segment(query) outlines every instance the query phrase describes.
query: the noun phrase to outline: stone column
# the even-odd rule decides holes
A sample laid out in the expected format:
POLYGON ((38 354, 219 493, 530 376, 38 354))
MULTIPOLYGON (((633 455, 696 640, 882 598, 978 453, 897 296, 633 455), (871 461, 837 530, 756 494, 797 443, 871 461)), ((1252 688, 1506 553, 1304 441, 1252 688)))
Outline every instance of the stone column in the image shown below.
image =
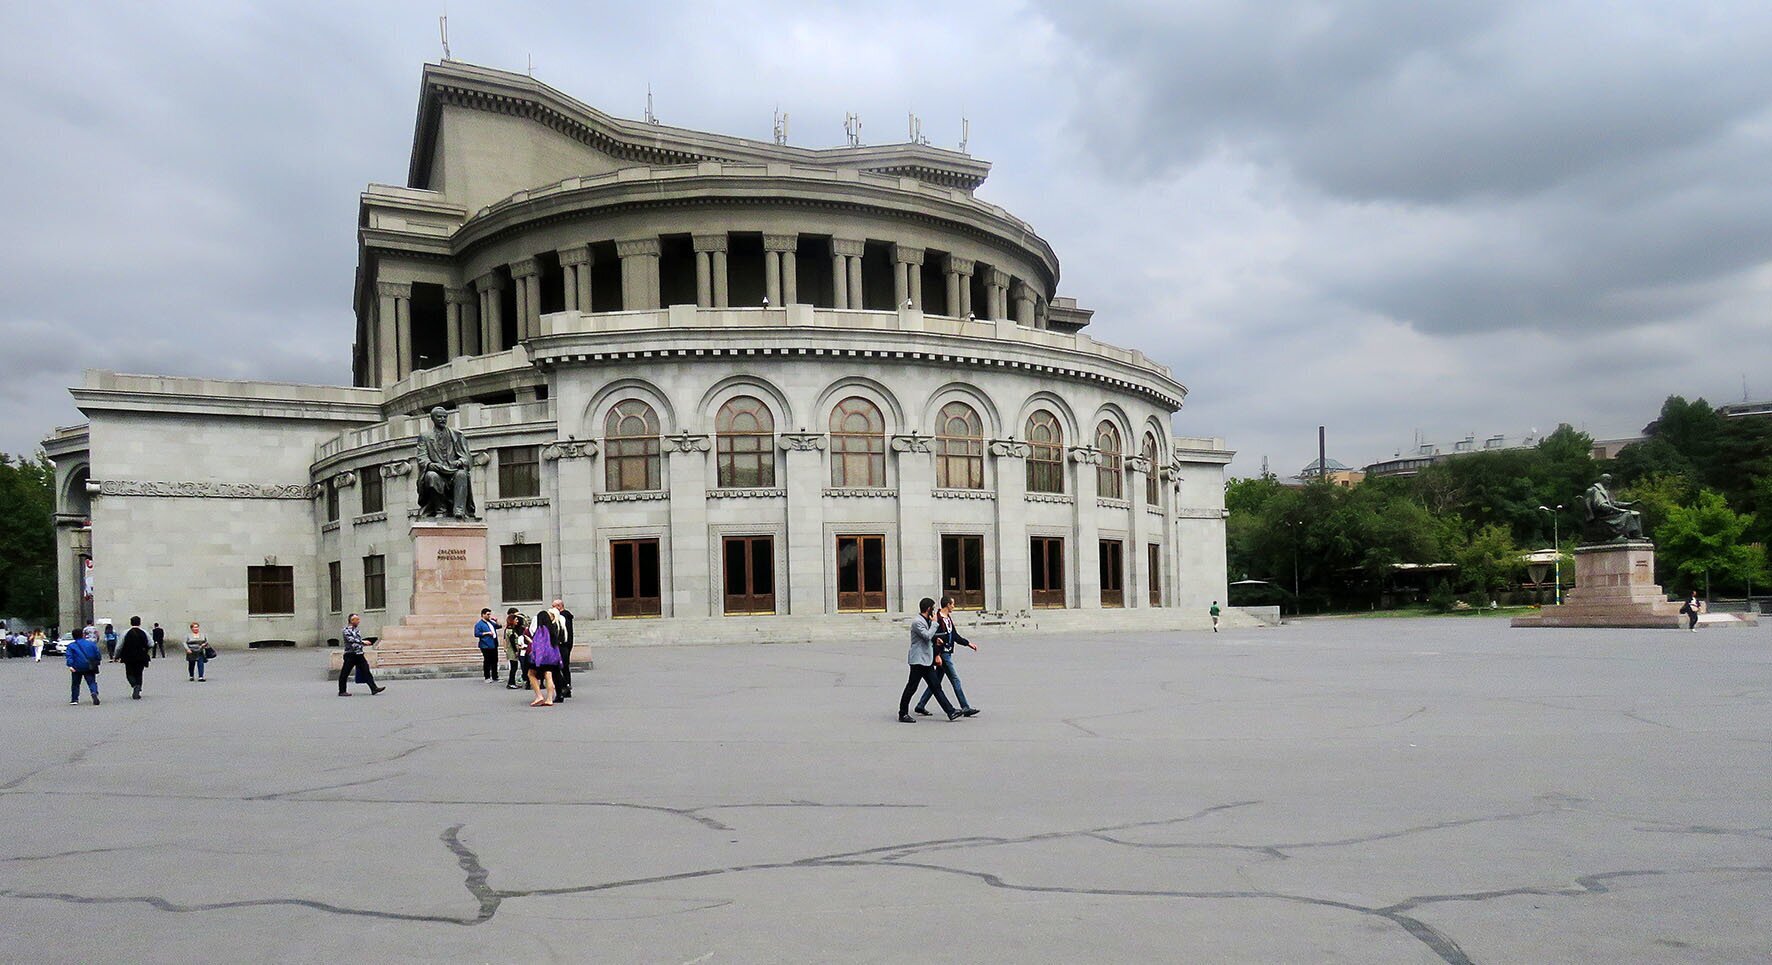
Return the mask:
POLYGON ((849 307, 848 298, 846 256, 834 253, 832 274, 833 282, 833 306, 837 309, 845 309, 849 307))
POLYGON ((590 273, 592 256, 589 244, 560 250, 558 254, 563 276, 562 284, 565 310, 571 312, 587 312, 591 311, 590 294, 590 273))
POLYGON ((1017 279, 1012 282, 1010 293, 1014 308, 1014 320, 1019 325, 1030 328, 1035 327, 1034 308, 1034 299, 1031 291, 1025 283, 1017 279))
POLYGON ((1009 281, 1009 276, 1000 269, 992 268, 987 276, 990 319, 1003 319, 1008 317, 1006 291, 1009 281))
POLYGON ((623 290, 623 310, 653 310, 659 308, 659 267, 660 243, 656 237, 617 241, 618 255, 621 259, 623 290))
POLYGON ((378 386, 390 386, 410 372, 410 305, 411 283, 377 282, 378 301, 377 312, 378 386))
POLYGON ((467 288, 445 288, 447 340, 447 357, 452 360, 471 353, 467 350, 472 341, 467 325, 471 295, 467 288))
POLYGON ((915 433, 892 437, 890 447, 897 453, 898 525, 899 610, 912 605, 925 591, 915 588, 927 586, 940 590, 940 566, 932 522, 934 470, 932 438, 915 433))
POLYGON ((1096 522, 1098 487, 1096 472, 1102 454, 1092 449, 1078 447, 1070 451, 1071 461, 1067 469, 1075 471, 1074 529, 1075 550, 1071 555, 1076 567, 1075 606, 1084 609, 1100 609, 1099 538, 1096 522))
POLYGON ((540 268, 535 258, 526 258, 512 264, 511 269, 514 282, 517 286, 518 341, 526 341, 539 335, 540 283, 540 268))
POLYGON ((824 614, 827 604, 823 491, 828 479, 822 454, 826 444, 824 434, 802 430, 780 434, 779 445, 785 458, 785 486, 787 497, 787 523, 788 603, 783 612, 795 615, 824 614))
POLYGON ((895 273, 895 310, 905 307, 906 302, 910 301, 910 307, 919 311, 923 309, 921 294, 921 267, 924 261, 924 249, 895 244, 894 249, 895 273))
POLYGON ((996 544, 992 550, 996 577, 992 599, 987 601, 988 607, 1011 612, 1031 609, 1030 547, 1026 527, 1026 460, 1031 450, 1027 444, 1011 438, 991 441, 987 449, 993 458, 996 485, 995 524, 996 544))
POLYGON ((723 268, 728 241, 727 235, 723 234, 692 235, 692 244, 696 259, 697 281, 697 306, 704 308, 725 307, 724 283, 716 285, 716 275, 725 276, 723 268), (721 271, 716 272, 716 260, 720 263, 721 271))
POLYGON ((504 351, 507 347, 503 341, 502 306, 500 295, 502 280, 496 272, 488 272, 474 283, 483 298, 481 316, 481 346, 483 354, 490 354, 504 351))
POLYGON ((669 566, 672 607, 667 617, 705 617, 714 614, 708 547, 706 476, 709 437, 685 433, 663 438, 666 466, 666 484, 669 488, 671 535, 669 549, 669 566))
POLYGON ((1181 561, 1180 520, 1178 514, 1180 476, 1178 463, 1170 462, 1159 471, 1159 477, 1162 483, 1160 494, 1163 510, 1163 536, 1160 556, 1166 572, 1160 574, 1163 584, 1163 602, 1165 606, 1175 606, 1180 598, 1181 561))
POLYGON ((971 280, 975 266, 974 260, 947 255, 946 271, 949 315, 962 319, 970 312, 971 280))
POLYGON ((766 285, 766 296, 771 307, 784 307, 792 298, 793 281, 790 275, 794 250, 798 240, 796 235, 764 235, 763 242, 765 253, 766 285))
POLYGON ((783 305, 794 304, 799 304, 797 288, 797 237, 796 245, 781 252, 782 272, 783 305))
POLYGON ((1148 463, 1141 457, 1134 457, 1126 460, 1125 486, 1128 506, 1127 543, 1124 559, 1125 572, 1123 582, 1125 589, 1124 607, 1149 608, 1148 592, 1149 588, 1148 557, 1146 546, 1146 515, 1144 486, 1148 463))
MULTIPOLYGON (((597 614, 597 572, 602 563, 595 526, 594 486, 597 446, 595 442, 571 440, 551 443, 542 449, 542 458, 554 466, 553 508, 554 544, 558 553, 558 565, 555 572, 561 597, 578 610, 578 626, 583 626, 597 614)), ((575 651, 575 655, 593 659, 587 642, 575 651)))
POLYGON ((837 264, 837 289, 844 293, 843 300, 838 303, 839 307, 858 309, 864 308, 861 267, 865 241, 837 239, 832 242, 833 250, 837 264))

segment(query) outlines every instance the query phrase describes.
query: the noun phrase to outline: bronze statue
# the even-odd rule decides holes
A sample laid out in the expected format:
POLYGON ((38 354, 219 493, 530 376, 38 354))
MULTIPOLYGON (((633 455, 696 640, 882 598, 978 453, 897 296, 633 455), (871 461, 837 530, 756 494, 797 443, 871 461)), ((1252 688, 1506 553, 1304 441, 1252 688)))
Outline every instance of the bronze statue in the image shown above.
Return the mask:
POLYGON ((1584 516, 1584 538, 1589 542, 1602 542, 1644 538, 1641 513, 1630 508, 1634 503, 1614 499, 1607 488, 1613 477, 1609 474, 1602 474, 1598 480, 1588 488, 1583 498, 1584 516))
POLYGON ((417 490, 420 516, 447 516, 460 520, 474 518, 476 510, 472 494, 471 475, 472 454, 462 433, 448 427, 448 412, 440 406, 431 410, 432 430, 421 434, 416 448, 417 490))

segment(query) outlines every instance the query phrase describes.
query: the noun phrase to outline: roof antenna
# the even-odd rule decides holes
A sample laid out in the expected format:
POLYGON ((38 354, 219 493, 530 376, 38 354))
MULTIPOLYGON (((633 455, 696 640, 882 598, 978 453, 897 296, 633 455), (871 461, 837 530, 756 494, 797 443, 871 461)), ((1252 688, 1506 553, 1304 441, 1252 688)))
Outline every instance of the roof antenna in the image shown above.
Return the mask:
POLYGON ((656 125, 660 123, 655 114, 653 108, 653 96, 650 84, 648 82, 645 113, 644 118, 646 123, 656 125))
POLYGON ((447 14, 446 5, 444 5, 443 12, 439 18, 440 39, 442 48, 443 60, 447 61, 452 60, 447 31, 447 14))
POLYGON ((781 112, 778 105, 774 113, 773 128, 774 144, 784 147, 788 142, 788 129, 789 115, 781 112))
POLYGON ((959 153, 965 154, 969 140, 969 120, 963 113, 961 119, 961 136, 959 142, 958 149, 959 153))
POLYGON ((527 74, 533 78, 534 74, 533 56, 532 53, 527 55, 527 74))
POLYGON ((862 125, 860 115, 846 112, 844 126, 848 146, 852 148, 861 146, 861 139, 862 125))

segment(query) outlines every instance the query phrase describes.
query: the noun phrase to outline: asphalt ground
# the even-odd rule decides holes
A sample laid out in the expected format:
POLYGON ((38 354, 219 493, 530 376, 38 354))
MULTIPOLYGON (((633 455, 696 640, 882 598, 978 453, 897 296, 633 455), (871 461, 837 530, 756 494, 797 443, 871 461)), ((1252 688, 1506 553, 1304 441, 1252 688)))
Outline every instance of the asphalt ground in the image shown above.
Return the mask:
POLYGON ((1770 630, 1510 630, 1501 619, 1317 620, 1278 628, 1151 635, 990 638, 958 662, 978 718, 896 723, 906 640, 824 645, 601 647, 568 704, 531 710, 526 696, 476 679, 397 681, 383 695, 336 699, 313 651, 224 654, 197 685, 177 658, 150 667, 144 700, 130 701, 120 665, 100 674, 103 705, 70 707, 60 659, 0 661, 0 702, 9 738, 0 759, 0 960, 11 962, 1058 962, 1618 962, 1766 961, 1772 954, 1772 639, 1770 630))

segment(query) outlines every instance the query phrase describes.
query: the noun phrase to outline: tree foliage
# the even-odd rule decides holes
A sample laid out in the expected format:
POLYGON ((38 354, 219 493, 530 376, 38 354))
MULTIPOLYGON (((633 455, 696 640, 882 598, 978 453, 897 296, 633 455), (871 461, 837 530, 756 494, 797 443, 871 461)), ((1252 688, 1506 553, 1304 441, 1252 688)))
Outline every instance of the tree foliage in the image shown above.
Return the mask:
POLYGON ((28 460, 0 453, 0 614, 44 621, 52 617, 56 607, 55 590, 53 467, 42 455, 28 460))
POLYGON ((1659 560, 1693 588, 1705 588, 1708 576, 1709 586, 1740 590, 1750 581, 1766 585, 1766 557, 1763 545, 1745 543, 1743 537, 1753 522, 1752 514, 1739 514, 1731 510, 1723 496, 1713 490, 1703 490, 1690 505, 1676 506, 1669 511, 1666 521, 1653 532, 1659 560))

